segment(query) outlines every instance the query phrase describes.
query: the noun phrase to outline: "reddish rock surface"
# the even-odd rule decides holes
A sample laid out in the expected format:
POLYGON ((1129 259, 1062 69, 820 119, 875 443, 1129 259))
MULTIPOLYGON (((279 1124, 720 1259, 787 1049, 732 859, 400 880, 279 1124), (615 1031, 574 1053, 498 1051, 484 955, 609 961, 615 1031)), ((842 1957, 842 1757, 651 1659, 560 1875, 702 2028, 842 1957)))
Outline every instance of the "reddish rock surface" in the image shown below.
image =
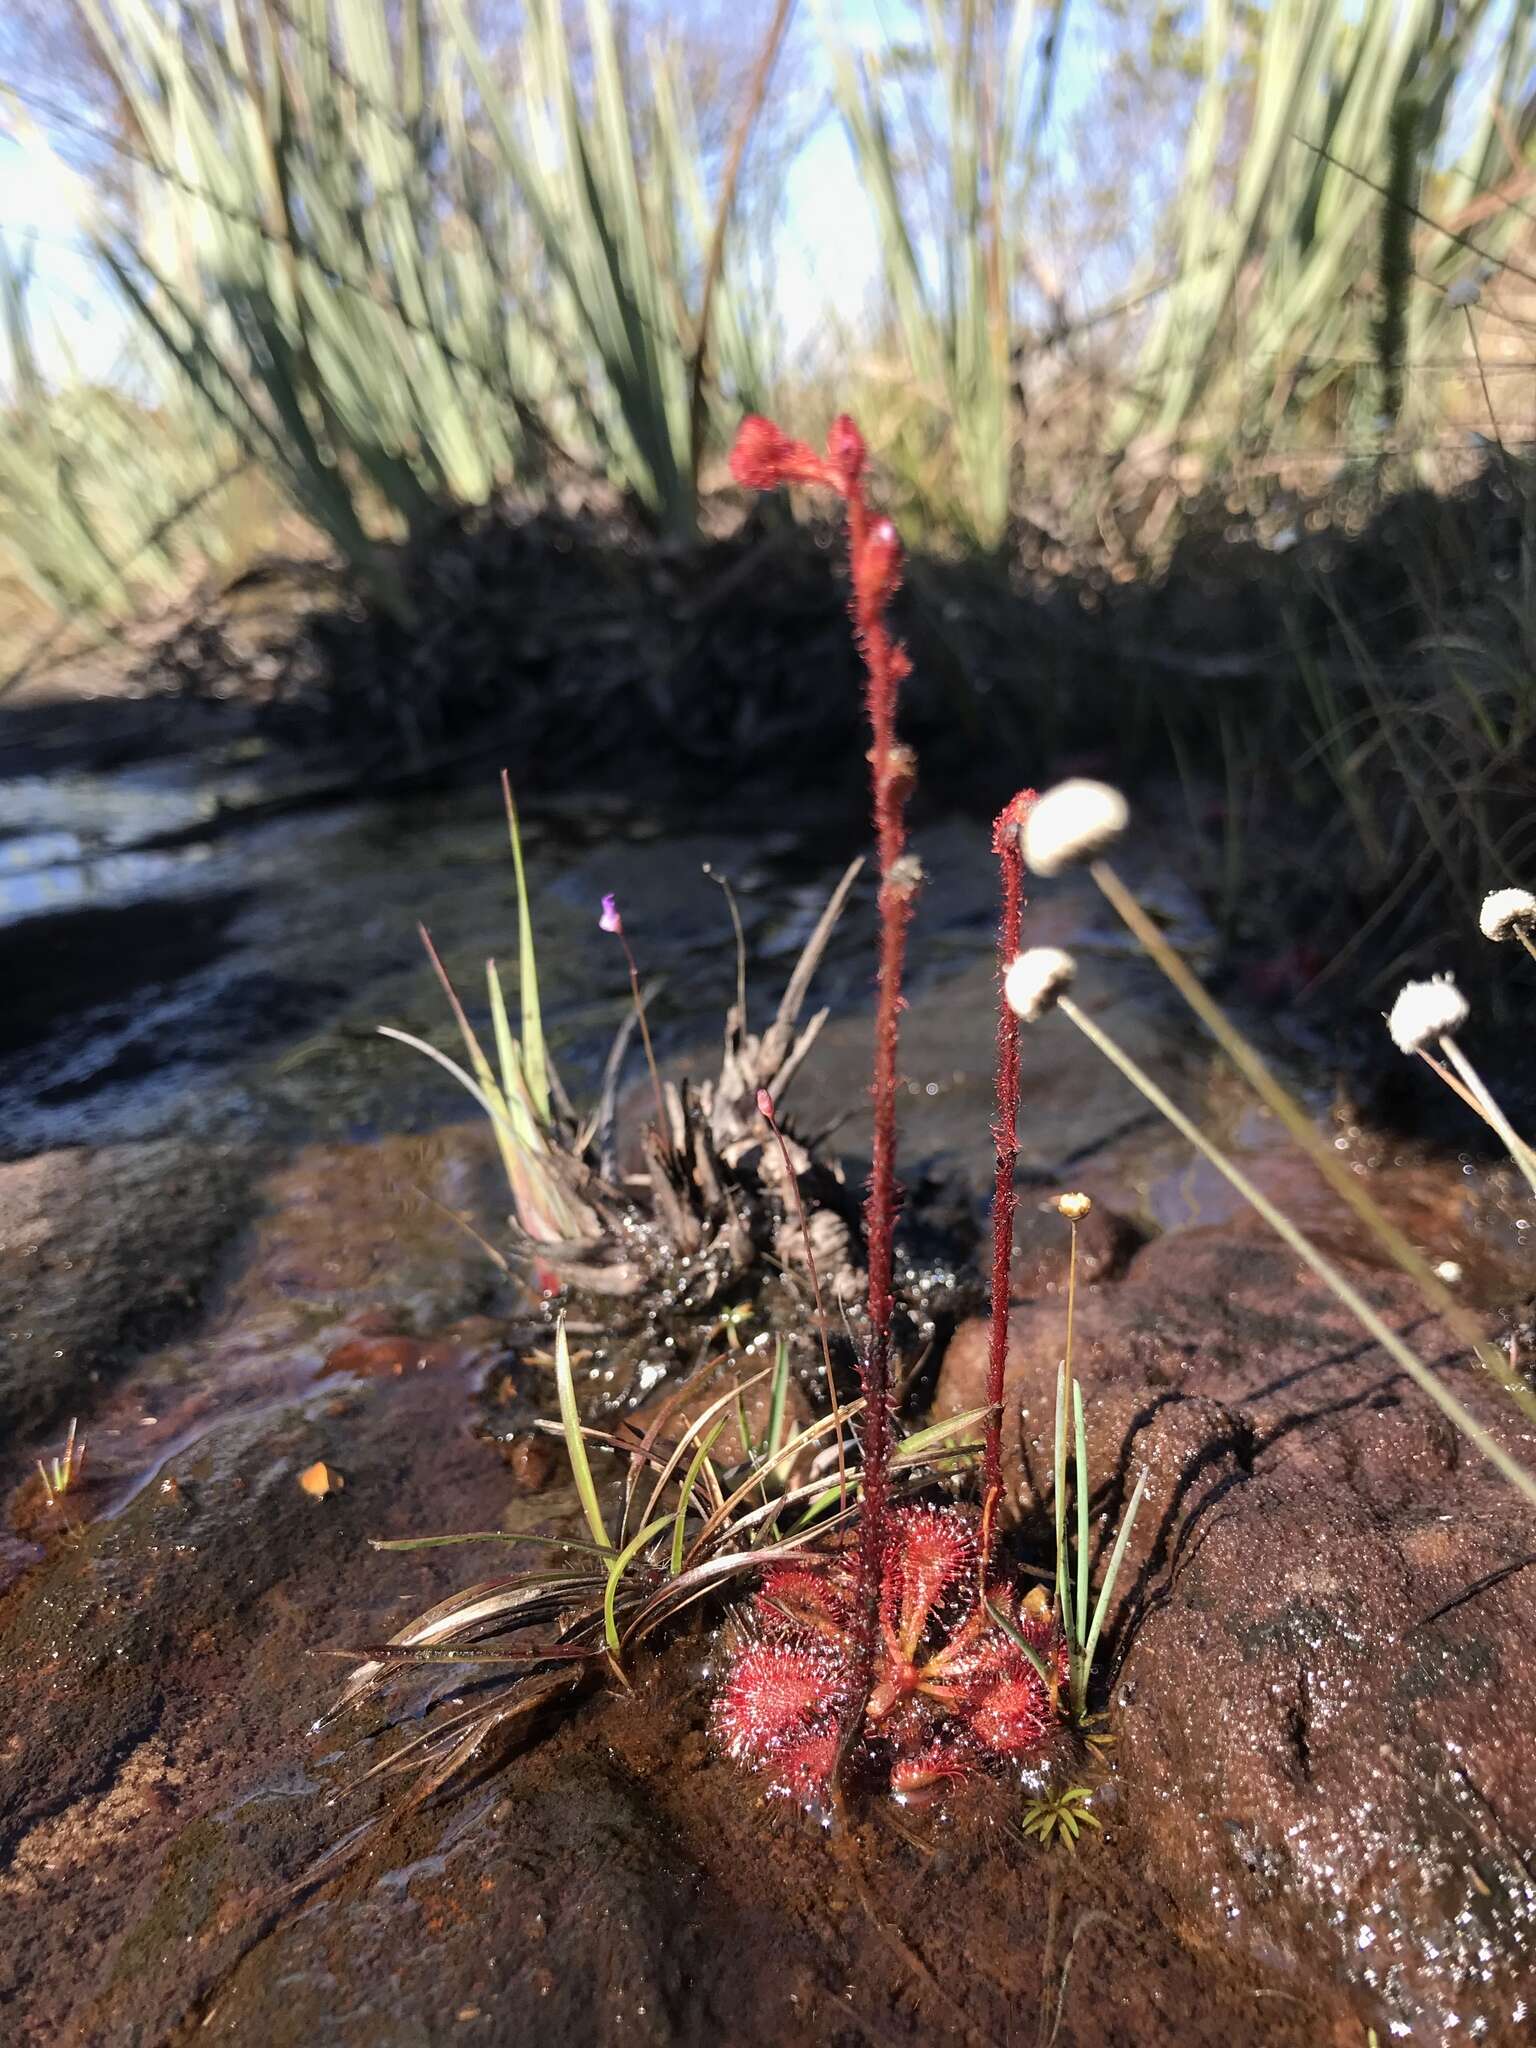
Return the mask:
MULTIPOLYGON (((1308 1980, 1324 1967, 1352 1994, 1366 2023, 1421 2039, 1523 2040, 1536 1984, 1536 1782, 1528 1767, 1529 1730, 1536 1725, 1536 1518, 1285 1248, 1243 1229, 1179 1232, 1139 1251, 1123 1277, 1079 1294, 1074 1363, 1086 1390, 1091 1480, 1109 1531, 1138 1469, 1151 1475, 1118 1597, 1112 1692, 1128 1816, 1159 1873, 1208 1941, 1238 1940, 1308 1980)), ((1060 1299, 1019 1307, 1012 1315, 1007 1443, 1014 1500, 1027 1519, 1048 1507, 1054 1386, 1065 1322, 1060 1299)), ((1454 1345, 1396 1273, 1355 1269, 1373 1303, 1530 1469, 1536 1466, 1536 1432, 1454 1345)), ((958 1412, 982 1398, 986 1331, 972 1324, 956 1335, 939 1388, 939 1411, 958 1412)))

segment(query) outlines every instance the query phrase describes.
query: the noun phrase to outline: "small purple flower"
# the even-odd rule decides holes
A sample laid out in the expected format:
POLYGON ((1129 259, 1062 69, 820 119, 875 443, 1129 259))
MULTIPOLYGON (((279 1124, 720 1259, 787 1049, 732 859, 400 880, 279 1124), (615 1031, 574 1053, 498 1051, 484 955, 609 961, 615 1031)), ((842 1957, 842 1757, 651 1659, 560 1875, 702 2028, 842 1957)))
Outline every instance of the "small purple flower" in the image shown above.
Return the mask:
POLYGON ((602 896, 602 909, 599 921, 600 929, 611 934, 622 935, 623 929, 621 917, 617 907, 615 896, 611 893, 602 896))

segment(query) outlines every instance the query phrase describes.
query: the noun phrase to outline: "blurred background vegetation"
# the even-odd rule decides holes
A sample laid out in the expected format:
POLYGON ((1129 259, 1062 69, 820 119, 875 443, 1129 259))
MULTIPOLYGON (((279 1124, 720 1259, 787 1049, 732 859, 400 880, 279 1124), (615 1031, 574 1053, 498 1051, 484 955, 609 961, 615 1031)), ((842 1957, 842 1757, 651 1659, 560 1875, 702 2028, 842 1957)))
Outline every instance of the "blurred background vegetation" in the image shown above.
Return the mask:
POLYGON ((1245 889, 1248 837, 1281 761, 1285 797, 1326 811, 1370 915, 1415 899, 1429 862, 1466 892, 1530 868, 1529 739, 1536 708, 1528 472, 1536 394, 1536 0, 761 0, 731 8, 610 0, 13 0, 0 46, 0 689, 202 596, 269 552, 327 563, 404 635, 424 631, 422 582, 404 567, 481 508, 608 520, 635 545, 687 551, 740 525, 722 457, 743 410, 771 410, 808 435, 848 408, 880 455, 883 492, 915 546, 1018 597, 1063 583, 1090 612, 1117 589, 1206 574, 1226 549, 1272 568, 1249 635, 1263 655, 1194 677, 1194 714, 1152 663, 1140 719, 1165 725, 1179 767, 1222 787, 1216 862, 1228 911, 1245 889), (1391 574, 1340 589, 1334 546, 1369 533, 1391 574))

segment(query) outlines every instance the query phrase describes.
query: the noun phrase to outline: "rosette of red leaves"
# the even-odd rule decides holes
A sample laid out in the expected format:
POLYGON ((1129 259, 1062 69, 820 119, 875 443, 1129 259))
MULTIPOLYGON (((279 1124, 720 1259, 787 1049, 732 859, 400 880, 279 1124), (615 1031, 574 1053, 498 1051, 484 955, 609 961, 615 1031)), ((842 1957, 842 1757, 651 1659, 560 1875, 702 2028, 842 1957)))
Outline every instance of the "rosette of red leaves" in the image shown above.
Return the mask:
MULTIPOLYGON (((964 1508, 917 1506, 893 1513, 882 1563, 878 1641, 871 1689, 850 1763, 855 1774, 909 1798, 1037 1751, 1059 1719, 1057 1695, 1066 1675, 1065 1646, 1048 1614, 1037 1614, 999 1582, 982 1601, 976 1519, 964 1508), (1027 1642, 1052 1680, 1047 1683, 1015 1637, 1027 1642)), ((731 1757, 763 1772, 775 1794, 816 1806, 828 1795, 843 1729, 856 1704, 860 1663, 856 1566, 849 1557, 785 1564, 768 1570, 744 1617, 712 1719, 714 1734, 731 1757)))

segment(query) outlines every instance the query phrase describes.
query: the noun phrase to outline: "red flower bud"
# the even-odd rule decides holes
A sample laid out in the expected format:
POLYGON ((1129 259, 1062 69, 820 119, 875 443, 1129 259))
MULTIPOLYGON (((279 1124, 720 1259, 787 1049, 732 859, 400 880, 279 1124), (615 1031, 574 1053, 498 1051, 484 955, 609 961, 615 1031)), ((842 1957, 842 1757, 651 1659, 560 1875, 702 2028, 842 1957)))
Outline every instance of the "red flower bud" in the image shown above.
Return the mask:
POLYGON ((758 415, 749 415, 742 420, 730 458, 732 476, 744 489, 769 490, 791 482, 809 483, 830 482, 825 465, 807 445, 786 435, 776 424, 758 415))
POLYGON ((1022 827, 1038 793, 1031 788, 1020 791, 1006 804, 995 820, 992 847, 993 852, 999 855, 1017 848, 1022 827))
POLYGON ((845 491, 851 491, 862 475, 867 459, 867 448, 859 431, 849 415, 842 414, 835 419, 829 430, 827 442, 828 461, 845 491))
POLYGON ((900 539, 893 522, 883 518, 873 522, 851 567, 856 594, 861 613, 866 609, 881 610, 900 584, 904 557, 900 539))

